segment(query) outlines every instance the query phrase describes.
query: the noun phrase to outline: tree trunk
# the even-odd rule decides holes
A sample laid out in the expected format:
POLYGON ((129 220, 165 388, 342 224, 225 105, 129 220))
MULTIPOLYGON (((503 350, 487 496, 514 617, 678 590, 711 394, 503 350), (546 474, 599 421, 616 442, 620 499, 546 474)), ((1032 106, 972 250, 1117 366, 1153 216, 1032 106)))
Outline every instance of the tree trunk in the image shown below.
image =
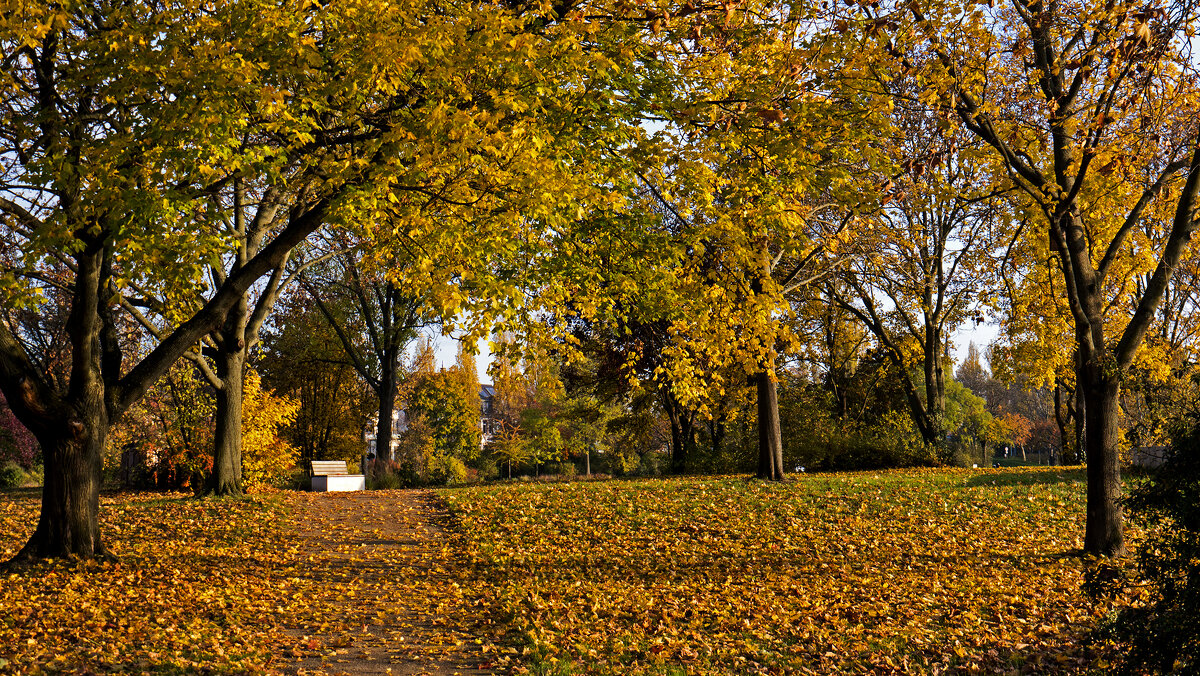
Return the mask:
POLYGON ((727 433, 725 413, 723 413, 709 423, 710 434, 711 450, 714 459, 720 458, 724 449, 724 441, 727 433))
POLYGON ((376 455, 378 459, 386 456, 389 461, 395 461, 392 442, 393 434, 393 416, 396 404, 397 392, 394 371, 386 370, 378 394, 379 405, 376 444, 376 455))
POLYGON ((217 357, 217 375, 222 385, 216 392, 214 447, 214 464, 207 492, 214 495, 235 496, 242 495, 244 491, 242 468, 243 438, 242 434, 243 414, 243 391, 245 364, 244 343, 240 346, 223 341, 224 349, 219 350, 217 357))
POLYGON ((1071 449, 1074 442, 1070 436, 1067 427, 1070 413, 1067 406, 1063 400, 1061 384, 1056 381, 1054 393, 1054 401, 1055 421, 1060 435, 1060 463, 1064 465, 1075 464, 1074 459, 1075 455, 1071 449))
POLYGON ((1088 407, 1087 394, 1089 380, 1082 366, 1077 366, 1075 397, 1074 424, 1076 461, 1080 463, 1088 461, 1087 428, 1086 424, 1088 407))
POLYGON ((924 339, 922 349, 925 396, 925 409, 926 425, 929 431, 926 441, 940 447, 944 441, 945 395, 945 378, 943 360, 943 343, 941 339, 941 317, 932 310, 934 303, 931 287, 927 285, 925 296, 925 314, 924 339))
POLYGON ((1089 395, 1086 402, 1087 480, 1087 500, 1084 551, 1106 556, 1123 556, 1126 552, 1123 536, 1123 520, 1121 502, 1121 482, 1118 446, 1119 430, 1119 384, 1114 380, 1095 372, 1088 374, 1096 379, 1086 389, 1089 395))
POLYGON ((762 479, 773 480, 782 480, 784 476, 777 390, 777 386, 768 370, 763 370, 755 375, 757 395, 757 405, 759 456, 757 476, 762 479))
POLYGON ((695 436, 694 415, 685 410, 672 395, 668 386, 663 388, 663 403, 670 424, 672 441, 671 449, 670 470, 671 474, 683 474, 687 469, 688 458, 695 445, 695 436))
POLYGON ((38 438, 43 452, 45 470, 41 514, 35 532, 11 562, 19 564, 36 558, 57 557, 89 558, 108 555, 100 535, 98 518, 103 446, 109 422, 101 409, 66 424, 59 435, 38 438))

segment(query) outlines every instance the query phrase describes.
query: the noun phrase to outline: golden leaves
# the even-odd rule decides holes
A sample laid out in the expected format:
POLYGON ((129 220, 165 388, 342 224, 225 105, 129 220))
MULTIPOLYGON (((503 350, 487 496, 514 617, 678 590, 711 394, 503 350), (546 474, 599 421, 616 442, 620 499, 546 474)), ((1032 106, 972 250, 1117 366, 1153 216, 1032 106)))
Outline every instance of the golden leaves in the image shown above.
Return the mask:
POLYGON ((767 486, 737 478, 700 478, 534 486, 481 487, 444 493, 462 524, 482 582, 478 593, 495 618, 505 619, 527 668, 571 669, 573 673, 661 673, 675 668, 688 673, 802 673, 931 672, 1017 669, 1071 671, 1086 665, 1078 641, 1099 611, 1078 592, 1081 564, 1061 554, 1074 549, 1082 520, 1083 477, 1077 472, 1032 468, 1008 472, 937 470, 805 476, 794 483, 767 486))
MULTIPOLYGON (((464 616, 466 584, 455 561, 459 551, 438 529, 428 529, 438 510, 413 493, 374 492, 370 503, 354 503, 355 497, 304 494, 237 500, 197 500, 178 494, 124 493, 102 497, 103 532, 118 561, 45 562, 28 571, 0 575, 0 672, 9 673, 161 672, 166 673, 278 673, 300 661, 310 673, 321 673, 369 651, 381 670, 398 662, 424 662, 463 652, 471 619, 464 616)), ((10 558, 36 522, 37 496, 30 493, 0 493, 0 558, 10 558)))

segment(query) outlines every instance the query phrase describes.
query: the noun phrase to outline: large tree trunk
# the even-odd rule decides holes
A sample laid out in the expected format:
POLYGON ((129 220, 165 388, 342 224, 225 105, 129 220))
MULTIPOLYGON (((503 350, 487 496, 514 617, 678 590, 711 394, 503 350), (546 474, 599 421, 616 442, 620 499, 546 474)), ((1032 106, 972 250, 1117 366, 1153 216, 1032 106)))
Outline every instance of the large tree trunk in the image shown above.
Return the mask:
POLYGON ((64 426, 60 435, 38 439, 44 455, 45 469, 41 514, 35 532, 11 562, 18 563, 44 557, 69 557, 88 558, 107 555, 100 534, 98 517, 102 456, 108 421, 103 411, 95 411, 64 426))
POLYGON ((1088 368, 1089 376, 1093 379, 1086 388, 1087 396, 1084 418, 1086 431, 1087 478, 1086 522, 1084 544, 1085 551, 1106 556, 1121 556, 1127 553, 1123 538, 1123 520, 1121 502, 1121 480, 1118 444, 1119 432, 1119 385, 1115 379, 1107 378, 1097 369, 1088 368))
POLYGON ((245 362, 245 351, 232 344, 233 349, 221 349, 217 357, 217 374, 222 386, 216 390, 216 401, 214 445, 214 465, 208 489, 210 494, 234 496, 242 495, 244 491, 242 468, 243 439, 242 434, 243 412, 243 393, 245 362))
POLYGON ((757 477, 769 480, 782 480, 784 476, 782 457, 782 447, 777 390, 777 386, 769 371, 763 370, 755 375, 757 407, 759 455, 757 477))

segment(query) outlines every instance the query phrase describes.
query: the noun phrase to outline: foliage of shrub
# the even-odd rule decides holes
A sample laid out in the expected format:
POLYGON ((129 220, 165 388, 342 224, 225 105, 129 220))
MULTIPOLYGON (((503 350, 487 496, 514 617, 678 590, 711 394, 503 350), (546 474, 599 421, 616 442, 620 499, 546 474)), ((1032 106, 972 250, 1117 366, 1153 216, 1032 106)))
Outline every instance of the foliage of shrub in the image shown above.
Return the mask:
POLYGON ((641 476, 654 476, 661 475, 665 470, 669 461, 666 455, 659 452, 651 451, 642 455, 636 473, 641 476))
MULTIPOLYGON (((1132 604, 1122 609, 1101 630, 1100 635, 1126 644, 1127 657, 1124 668, 1127 673, 1200 673, 1200 559, 1200 426, 1186 433, 1178 436, 1167 463, 1149 479, 1132 491, 1126 503, 1130 519, 1145 528, 1147 536, 1138 547, 1135 560, 1141 579, 1141 594, 1132 604)), ((1102 588, 1105 577, 1119 580, 1112 567, 1100 567, 1089 575, 1088 583, 1092 592, 1102 588)))
POLYGON ((38 454, 39 448, 36 440, 30 432, 18 421, 8 405, 2 394, 0 394, 0 463, 10 460, 23 467, 29 468, 33 465, 38 454))
POLYGON ((26 474, 25 484, 28 485, 44 486, 44 466, 39 464, 24 470, 26 474))
POLYGON ((394 489, 416 487, 423 483, 417 470, 411 462, 405 461, 393 461, 378 459, 371 464, 367 477, 368 488, 378 490, 394 489))
POLYGON ((495 457, 490 454, 485 452, 473 464, 474 476, 468 476, 469 480, 488 480, 497 478, 500 474, 500 469, 495 457))
POLYGON ((283 429, 294 422, 301 403, 289 397, 276 395, 270 390, 262 388, 260 376, 252 370, 248 370, 245 380, 243 400, 243 476, 246 489, 251 492, 266 486, 284 486, 299 458, 298 449, 286 441, 281 435, 283 429))
POLYGON ((436 485, 447 485, 460 484, 466 481, 467 474, 466 467, 462 461, 455 457, 443 455, 434 457, 429 464, 429 483, 436 485))
POLYGON ((573 462, 565 461, 564 462, 552 463, 547 466, 548 473, 557 475, 566 478, 573 478, 579 473, 576 466, 573 462))
POLYGON ((14 488, 23 485, 27 477, 25 471, 14 461, 9 461, 0 466, 0 488, 14 488))

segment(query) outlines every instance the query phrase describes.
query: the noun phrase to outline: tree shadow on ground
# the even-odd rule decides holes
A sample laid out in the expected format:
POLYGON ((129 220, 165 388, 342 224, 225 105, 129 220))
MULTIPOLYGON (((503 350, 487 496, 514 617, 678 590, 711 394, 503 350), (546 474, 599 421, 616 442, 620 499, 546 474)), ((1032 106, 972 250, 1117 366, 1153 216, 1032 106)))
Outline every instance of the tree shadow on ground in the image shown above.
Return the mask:
POLYGON ((1080 468, 1047 467, 1041 470, 1009 471, 990 471, 982 472, 967 479, 965 485, 969 487, 988 486, 1024 486, 1071 483, 1086 483, 1085 469, 1080 468))

